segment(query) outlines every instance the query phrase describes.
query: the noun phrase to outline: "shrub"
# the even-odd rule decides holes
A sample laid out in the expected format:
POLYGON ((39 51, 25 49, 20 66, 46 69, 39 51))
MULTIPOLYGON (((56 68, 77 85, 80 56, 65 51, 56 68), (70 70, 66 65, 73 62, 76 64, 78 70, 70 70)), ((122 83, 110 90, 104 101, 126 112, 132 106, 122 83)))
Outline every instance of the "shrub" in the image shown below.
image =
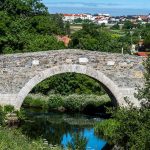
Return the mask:
POLYGON ((64 102, 63 103, 63 98, 59 95, 53 95, 49 97, 48 101, 48 105, 49 109, 53 108, 57 108, 61 106, 63 106, 64 102))
POLYGON ((5 128, 0 127, 0 138, 1 136, 0 143, 0 149, 3 150, 32 150, 30 149, 35 150, 61 150, 61 148, 59 147, 52 148, 47 145, 49 144, 44 144, 42 140, 41 139, 35 140, 34 141, 30 139, 29 139, 19 131, 17 130, 5 128))
POLYGON ((113 119, 107 119, 109 120, 105 120, 100 122, 96 124, 95 129, 95 134, 96 132, 97 136, 102 137, 108 141, 110 142, 112 138, 113 139, 115 140, 116 136, 117 136, 116 133, 117 130, 120 125, 121 124, 117 121, 113 119))
POLYGON ((0 126, 4 124, 4 122, 6 115, 3 110, 3 107, 0 106, 0 126))

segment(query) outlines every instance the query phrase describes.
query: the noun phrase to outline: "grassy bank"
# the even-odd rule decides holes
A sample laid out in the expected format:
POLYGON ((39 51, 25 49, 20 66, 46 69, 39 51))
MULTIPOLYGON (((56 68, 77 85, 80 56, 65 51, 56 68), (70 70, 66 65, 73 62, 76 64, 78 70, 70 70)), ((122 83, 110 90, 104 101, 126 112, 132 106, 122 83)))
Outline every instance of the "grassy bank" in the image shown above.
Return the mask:
POLYGON ((13 114, 16 113, 16 115, 20 112, 15 112, 12 106, 5 106, 4 108, 0 106, 0 150, 33 150, 61 150, 61 148, 57 146, 53 147, 48 145, 47 142, 46 142, 41 139, 32 140, 23 134, 22 133, 19 129, 9 128, 8 129, 6 120, 8 119, 8 114, 13 113, 13 114))
POLYGON ((5 127, 0 127, 0 150, 32 150, 30 149, 35 150, 61 150, 61 148, 57 147, 50 147, 45 143, 41 140, 40 139, 38 140, 31 140, 29 139, 19 131, 14 129, 4 128, 5 127))
POLYGON ((23 106, 28 107, 32 107, 41 108, 45 110, 61 110, 61 109, 65 111, 78 112, 82 112, 88 109, 89 108, 95 108, 103 105, 110 102, 110 98, 106 95, 99 96, 93 95, 78 95, 74 94, 72 95, 67 96, 55 95, 46 96, 40 95, 30 95, 27 97, 26 98, 23 104, 23 106))

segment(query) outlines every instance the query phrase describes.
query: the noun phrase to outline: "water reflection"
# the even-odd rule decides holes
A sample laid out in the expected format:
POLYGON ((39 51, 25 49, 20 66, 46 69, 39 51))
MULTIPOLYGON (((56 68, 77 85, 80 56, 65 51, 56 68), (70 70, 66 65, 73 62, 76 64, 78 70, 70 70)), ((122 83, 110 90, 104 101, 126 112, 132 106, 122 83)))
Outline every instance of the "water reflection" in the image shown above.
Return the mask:
POLYGON ((21 125, 21 129, 23 133, 34 139, 40 137, 44 139, 49 143, 47 144, 58 145, 62 145, 65 149, 69 147, 72 150, 78 149, 79 150, 85 150, 83 149, 90 150, 101 150, 105 145, 106 143, 107 142, 99 138, 94 134, 94 130, 93 127, 95 122, 100 119, 85 115, 77 114, 72 115, 56 113, 30 113, 32 112, 28 113, 28 119, 21 125))

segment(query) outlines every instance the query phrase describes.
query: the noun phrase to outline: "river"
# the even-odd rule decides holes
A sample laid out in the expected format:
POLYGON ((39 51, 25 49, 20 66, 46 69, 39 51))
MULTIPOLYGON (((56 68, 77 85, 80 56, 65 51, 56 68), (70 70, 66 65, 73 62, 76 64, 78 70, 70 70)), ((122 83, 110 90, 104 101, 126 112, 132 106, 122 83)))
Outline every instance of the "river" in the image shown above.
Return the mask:
POLYGON ((44 142, 50 145, 61 145, 65 150, 69 145, 73 149, 75 149, 79 142, 81 146, 82 144, 82 149, 91 150, 100 150, 106 145, 106 141, 102 139, 97 137, 94 132, 94 128, 93 128, 95 123, 102 120, 103 119, 93 116, 86 115, 80 114, 72 114, 56 113, 52 112, 48 113, 37 112, 29 110, 27 110, 27 116, 28 116, 26 120, 21 126, 22 132, 27 135, 32 139, 37 138, 42 138, 44 142))

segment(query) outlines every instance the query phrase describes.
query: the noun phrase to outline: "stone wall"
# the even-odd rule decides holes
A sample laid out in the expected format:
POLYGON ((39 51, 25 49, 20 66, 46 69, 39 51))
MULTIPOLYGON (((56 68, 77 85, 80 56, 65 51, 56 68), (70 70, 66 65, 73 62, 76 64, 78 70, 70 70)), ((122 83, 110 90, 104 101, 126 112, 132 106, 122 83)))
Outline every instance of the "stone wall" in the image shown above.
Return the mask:
MULTIPOLYGON (((21 54, 5 55, 1 55, 0 58, 0 102, 2 102, 2 95, 7 95, 9 94, 18 95, 25 86, 31 80, 36 76, 43 76, 35 79, 38 80, 37 83, 49 76, 42 75, 42 72, 44 75, 47 69, 53 68, 57 68, 57 70, 53 69, 54 72, 50 74, 55 75, 56 73, 71 72, 77 72, 78 69, 74 69, 74 67, 86 67, 86 72, 83 71, 79 72, 90 76, 95 78, 101 82, 104 80, 102 79, 96 78, 94 74, 98 72, 104 74, 100 78, 107 77, 120 91, 118 92, 125 96, 129 96, 133 97, 133 94, 132 94, 137 86, 143 86, 143 76, 144 68, 142 64, 144 58, 135 56, 118 54, 106 53, 98 52, 94 51, 80 50, 73 50, 70 49, 66 50, 58 50, 43 52, 27 53, 21 54), (69 72, 68 66, 70 66, 70 70, 69 72), (65 65, 68 68, 64 68, 65 65)), ((106 80, 103 84, 108 86, 109 89, 109 84, 106 80)), ((34 86, 35 82, 33 82, 31 87, 34 86)), ((5 103, 4 101, 3 99, 3 103, 5 103)), ((14 97, 13 100, 14 102, 14 97)))

